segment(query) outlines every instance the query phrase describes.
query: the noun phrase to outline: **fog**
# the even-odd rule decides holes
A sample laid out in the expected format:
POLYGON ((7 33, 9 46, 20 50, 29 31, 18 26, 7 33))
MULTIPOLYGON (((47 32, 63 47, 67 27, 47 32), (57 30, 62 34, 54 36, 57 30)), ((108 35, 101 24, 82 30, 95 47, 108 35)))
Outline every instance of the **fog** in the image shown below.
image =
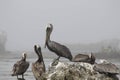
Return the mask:
POLYGON ((0 28, 1 32, 2 30, 6 32, 7 34, 7 41, 6 45, 7 49, 12 51, 17 50, 33 50, 33 45, 35 44, 39 44, 43 47, 44 45, 46 24, 51 23, 53 24, 54 28, 51 37, 51 39, 57 42, 64 44, 64 43, 68 44, 87 43, 91 43, 98 42, 102 40, 111 39, 120 39, 120 4, 119 6, 120 1, 118 0, 68 0, 19 0, 0 0, 0 28))

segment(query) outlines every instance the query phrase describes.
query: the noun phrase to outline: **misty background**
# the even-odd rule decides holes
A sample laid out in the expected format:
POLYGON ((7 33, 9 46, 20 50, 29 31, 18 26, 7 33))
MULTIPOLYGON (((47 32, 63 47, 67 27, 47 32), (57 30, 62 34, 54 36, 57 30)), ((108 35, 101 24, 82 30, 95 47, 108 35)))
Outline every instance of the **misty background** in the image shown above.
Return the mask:
POLYGON ((68 45, 67 47, 71 48, 70 44, 71 46, 76 45, 74 46, 75 50, 79 50, 84 52, 84 46, 87 45, 88 50, 92 48, 90 47, 93 46, 92 50, 93 49, 97 49, 95 47, 99 48, 101 46, 95 45, 103 43, 108 44, 106 48, 102 47, 102 48, 106 50, 108 48, 112 49, 113 48, 107 43, 112 42, 118 45, 114 45, 117 49, 119 47, 120 33, 120 4, 119 6, 120 1, 118 0, 74 0, 76 1, 70 0, 59 0, 61 1, 55 0, 0 0, 0 31, 4 31, 7 35, 6 48, 9 51, 23 51, 28 50, 33 51, 33 48, 34 44, 40 44, 43 49, 44 45, 46 32, 46 26, 48 23, 52 23, 54 28, 51 36, 51 40, 53 40, 62 44, 68 45), (78 45, 80 44, 84 45, 81 47, 78 45))

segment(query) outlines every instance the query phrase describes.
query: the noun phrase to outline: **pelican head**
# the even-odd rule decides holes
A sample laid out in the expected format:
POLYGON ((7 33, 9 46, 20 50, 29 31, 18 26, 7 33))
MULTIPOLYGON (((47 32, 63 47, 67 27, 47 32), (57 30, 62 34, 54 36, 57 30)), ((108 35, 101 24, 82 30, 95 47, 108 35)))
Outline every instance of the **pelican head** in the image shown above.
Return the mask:
POLYGON ((36 44, 38 45, 34 45, 34 49, 37 50, 39 48, 41 48, 40 45, 36 44))
POLYGON ((50 38, 50 35, 53 29, 53 25, 49 23, 50 24, 47 24, 46 28, 47 26, 46 31, 46 38, 45 43, 45 47, 46 49, 47 42, 50 38))
POLYGON ((95 57, 92 52, 90 55, 89 53, 89 58, 91 59, 91 63, 94 64, 95 62, 95 57))
POLYGON ((34 45, 34 50, 38 55, 38 48, 41 46, 37 45, 34 45))
POLYGON ((40 45, 36 44, 38 45, 35 45, 37 52, 38 50, 41 54, 41 49, 40 45))
POLYGON ((40 45, 38 44, 34 46, 38 47, 36 48, 40 48, 40 45))
POLYGON ((90 52, 89 57, 90 58, 95 58, 92 52, 91 54, 90 52))
POLYGON ((27 55, 26 52, 23 52, 22 55, 22 59, 26 60, 27 55))

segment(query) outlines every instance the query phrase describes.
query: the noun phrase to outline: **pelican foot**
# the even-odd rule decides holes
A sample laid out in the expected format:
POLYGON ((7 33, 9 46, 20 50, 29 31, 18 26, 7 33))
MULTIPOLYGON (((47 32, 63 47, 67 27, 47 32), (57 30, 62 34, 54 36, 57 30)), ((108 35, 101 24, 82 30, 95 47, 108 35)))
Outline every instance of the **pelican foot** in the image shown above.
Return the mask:
POLYGON ((59 60, 58 58, 56 59, 54 59, 52 63, 52 66, 56 66, 58 64, 59 60))

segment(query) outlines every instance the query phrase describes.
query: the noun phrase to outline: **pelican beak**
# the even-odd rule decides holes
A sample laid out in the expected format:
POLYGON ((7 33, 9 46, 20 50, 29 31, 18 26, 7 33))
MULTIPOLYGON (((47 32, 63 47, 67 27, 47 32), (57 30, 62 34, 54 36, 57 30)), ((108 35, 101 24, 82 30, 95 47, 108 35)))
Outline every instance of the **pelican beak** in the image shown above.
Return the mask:
POLYGON ((46 32, 46 37, 45 44, 44 48, 46 48, 48 39, 49 35, 48 37, 48 32, 46 32))
POLYGON ((47 42, 45 41, 44 49, 45 47, 46 49, 47 42))
POLYGON ((50 39, 50 35, 52 31, 53 27, 52 28, 52 24, 48 24, 46 30, 46 35, 45 46, 44 47, 46 48, 48 40, 50 39))
POLYGON ((44 47, 45 49, 46 47, 46 41, 44 47))

